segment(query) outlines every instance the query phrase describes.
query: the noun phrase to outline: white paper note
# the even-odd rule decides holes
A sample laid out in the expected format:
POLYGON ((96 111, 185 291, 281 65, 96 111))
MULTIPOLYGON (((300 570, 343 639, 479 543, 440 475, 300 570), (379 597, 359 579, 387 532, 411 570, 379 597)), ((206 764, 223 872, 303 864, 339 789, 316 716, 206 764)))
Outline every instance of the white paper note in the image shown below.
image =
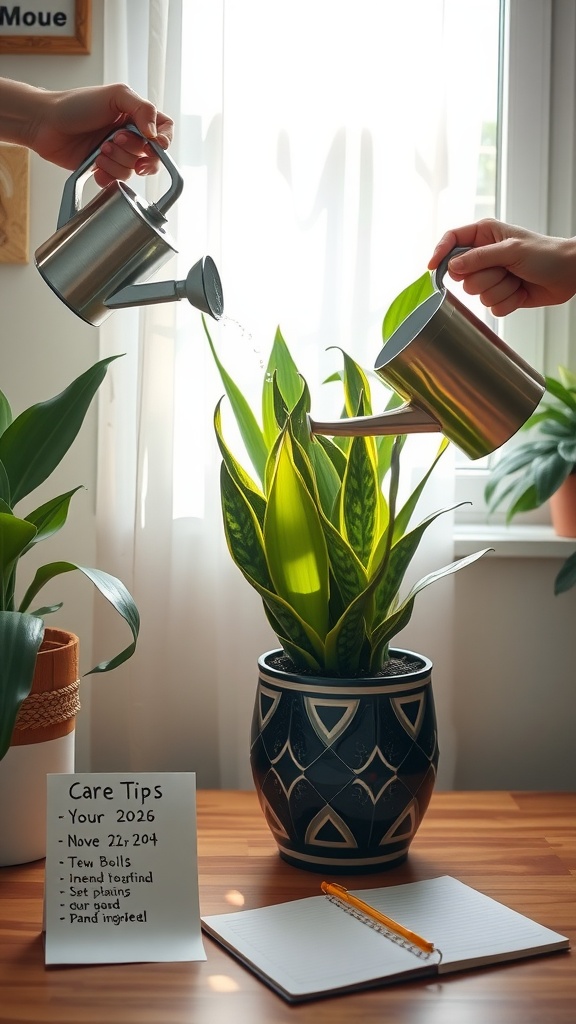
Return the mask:
POLYGON ((195 775, 191 773, 125 773, 54 774, 48 776, 46 877, 45 886, 46 964, 112 963, 154 961, 189 961, 206 959, 200 926, 196 837, 195 775))

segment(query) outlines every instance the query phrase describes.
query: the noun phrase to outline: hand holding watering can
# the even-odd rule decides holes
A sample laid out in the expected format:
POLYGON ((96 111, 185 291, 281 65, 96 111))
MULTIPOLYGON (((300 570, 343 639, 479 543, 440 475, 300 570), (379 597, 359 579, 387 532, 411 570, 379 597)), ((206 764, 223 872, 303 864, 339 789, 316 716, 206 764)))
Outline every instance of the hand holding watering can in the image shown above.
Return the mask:
MULTIPOLYGON (((52 289, 70 309, 86 322, 98 327, 117 308, 175 301, 184 298, 198 308, 216 318, 223 315, 223 300, 220 280, 214 261, 208 255, 193 266, 184 280, 146 283, 148 278, 174 255, 176 250, 165 229, 167 212, 183 191, 183 179, 168 153, 152 140, 146 140, 170 175, 170 185, 159 201, 152 205, 134 192, 125 182, 114 180, 82 208, 81 203, 83 185, 94 169, 94 161, 100 150, 99 146, 65 182, 56 232, 36 250, 35 261, 39 272, 52 289)), ((141 134, 134 126, 125 126, 123 130, 141 134)))
POLYGON ((453 295, 443 284, 449 260, 458 252, 467 251, 460 248, 450 251, 433 275, 435 291, 411 312, 387 341, 375 363, 375 371, 404 398, 406 405, 381 415, 343 419, 329 423, 310 421, 311 433, 348 436, 435 432, 442 432, 471 459, 478 459, 496 450, 516 432, 534 411, 545 390, 545 380, 453 295))

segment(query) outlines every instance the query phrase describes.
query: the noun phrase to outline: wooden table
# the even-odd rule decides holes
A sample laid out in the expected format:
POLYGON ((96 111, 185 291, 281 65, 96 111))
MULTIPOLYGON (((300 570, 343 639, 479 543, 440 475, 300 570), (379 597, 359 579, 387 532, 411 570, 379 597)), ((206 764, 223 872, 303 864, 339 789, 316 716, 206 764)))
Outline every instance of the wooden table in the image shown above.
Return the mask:
MULTIPOLYGON (((468 972, 290 1006, 206 937, 207 962, 176 964, 138 964, 46 969, 43 958, 42 921, 43 861, 30 865, 0 869, 0 1022, 120 1024, 298 1024, 302 1022, 384 1024, 573 1024, 576 1020, 576 966, 573 952, 555 954, 468 972)), ((549 927, 576 940, 576 794, 455 792, 436 794, 404 865, 391 871, 357 878, 359 887, 399 883, 449 873, 549 927)), ((280 859, 252 792, 198 792, 199 889, 202 914, 230 911, 225 895, 233 889, 243 894, 246 908, 317 894, 321 876, 289 866, 280 859)), ((335 878, 350 886, 350 876, 335 878)))

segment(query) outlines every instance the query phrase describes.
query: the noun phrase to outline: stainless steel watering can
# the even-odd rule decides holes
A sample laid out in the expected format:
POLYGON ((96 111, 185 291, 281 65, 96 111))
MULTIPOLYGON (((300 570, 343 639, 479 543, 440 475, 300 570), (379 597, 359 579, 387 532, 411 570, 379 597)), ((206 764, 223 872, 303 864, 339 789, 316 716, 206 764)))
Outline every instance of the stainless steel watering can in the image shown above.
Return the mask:
MULTIPOLYGON (((114 309, 186 299, 193 305, 217 319, 223 315, 223 297, 219 275, 213 260, 207 255, 193 266, 184 280, 143 283, 175 254, 176 250, 165 229, 165 214, 183 191, 183 179, 168 153, 152 140, 147 141, 171 176, 169 188, 157 203, 151 204, 139 196, 124 182, 114 180, 81 209, 82 187, 91 173, 100 147, 67 179, 64 187, 56 232, 35 251, 35 263, 42 277, 65 304, 84 321, 98 327, 114 309)), ((133 125, 123 127, 141 135, 133 125)))
POLYGON ((464 248, 452 250, 433 275, 434 292, 407 316, 383 347, 375 363, 375 370, 405 401, 405 405, 379 415, 345 418, 329 423, 310 420, 311 433, 331 435, 355 436, 442 432, 471 459, 477 459, 492 453, 514 435, 536 408, 545 391, 545 379, 512 350, 449 291, 443 283, 449 260, 464 248))

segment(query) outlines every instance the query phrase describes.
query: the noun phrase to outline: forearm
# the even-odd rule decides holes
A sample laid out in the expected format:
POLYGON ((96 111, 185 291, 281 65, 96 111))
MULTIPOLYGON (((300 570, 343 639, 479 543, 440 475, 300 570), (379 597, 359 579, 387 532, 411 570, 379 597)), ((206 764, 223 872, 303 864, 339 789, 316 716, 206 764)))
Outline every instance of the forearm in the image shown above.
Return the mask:
POLYGON ((50 94, 41 89, 16 81, 0 78, 0 140, 7 142, 26 146, 32 148, 32 144, 36 126, 42 117, 42 113, 49 101, 50 94))

